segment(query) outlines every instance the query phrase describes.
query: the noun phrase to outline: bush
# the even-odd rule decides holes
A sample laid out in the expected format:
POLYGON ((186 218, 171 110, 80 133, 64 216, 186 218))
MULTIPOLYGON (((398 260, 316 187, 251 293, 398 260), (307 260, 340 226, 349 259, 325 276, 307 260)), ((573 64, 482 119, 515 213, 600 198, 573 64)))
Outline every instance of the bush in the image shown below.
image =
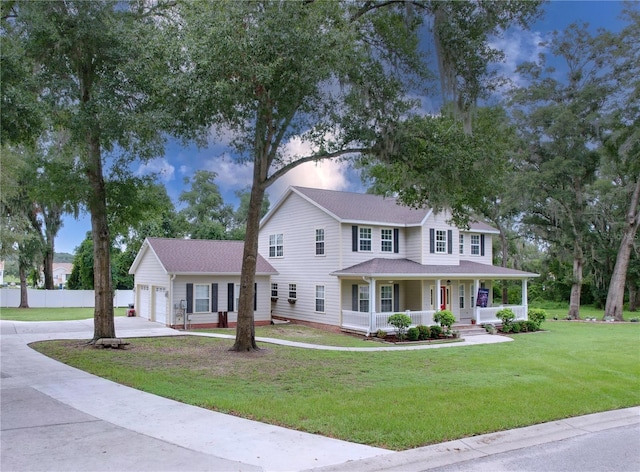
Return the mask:
POLYGON ((536 308, 532 308, 528 310, 528 317, 530 321, 534 323, 535 327, 532 331, 536 331, 540 329, 541 324, 546 320, 547 316, 547 312, 543 309, 536 308))
POLYGON ((511 323, 511 331, 514 333, 520 333, 522 330, 522 325, 520 321, 511 323))
POLYGON ((431 334, 430 332, 430 328, 428 326, 422 325, 418 325, 417 328, 419 332, 419 340, 425 340, 429 338, 431 334))
POLYGON ((446 328, 445 331, 448 331, 455 322, 456 320, 454 315, 451 311, 443 310, 444 311, 439 311, 435 313, 433 318, 435 322, 439 324, 443 329, 446 328))
POLYGON ((430 333, 430 337, 436 339, 441 335, 443 331, 441 327, 438 325, 433 325, 429 327, 430 333))
POLYGON ((388 317, 388 323, 396 328, 396 334, 399 340, 404 340, 407 328, 411 325, 411 318, 407 314, 403 313, 397 313, 388 317))
POLYGON ((489 323, 488 324, 484 324, 483 326, 488 334, 496 334, 497 331, 495 326, 493 324, 489 323))
POLYGON ((516 317, 515 313, 511 309, 507 308, 503 308, 496 313, 496 317, 502 321, 502 332, 508 333, 512 331, 512 324, 516 317))
POLYGON ((535 322, 531 320, 528 320, 524 323, 526 323, 526 330, 530 332, 538 331, 541 328, 535 322))
POLYGON ((378 329, 376 333, 376 337, 381 339, 385 339, 387 334, 384 330, 380 329, 378 329))
POLYGON ((417 327, 412 327, 407 330, 407 339, 410 341, 417 341, 419 338, 419 331, 417 327))

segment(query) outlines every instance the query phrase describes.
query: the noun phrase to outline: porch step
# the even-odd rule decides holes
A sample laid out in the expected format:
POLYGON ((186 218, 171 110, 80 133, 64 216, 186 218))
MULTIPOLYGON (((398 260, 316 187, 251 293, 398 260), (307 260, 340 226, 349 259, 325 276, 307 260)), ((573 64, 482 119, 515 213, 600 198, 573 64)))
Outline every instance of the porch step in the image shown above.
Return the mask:
POLYGON ((452 329, 460 332, 460 337, 462 338, 475 335, 482 335, 487 334, 486 330, 482 327, 476 324, 453 324, 452 329))

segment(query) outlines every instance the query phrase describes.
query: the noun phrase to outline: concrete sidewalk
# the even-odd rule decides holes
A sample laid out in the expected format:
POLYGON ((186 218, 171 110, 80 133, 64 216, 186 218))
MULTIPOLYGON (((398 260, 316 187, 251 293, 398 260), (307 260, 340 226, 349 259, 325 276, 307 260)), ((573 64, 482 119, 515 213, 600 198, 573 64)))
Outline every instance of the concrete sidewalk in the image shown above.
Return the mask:
MULTIPOLYGON (((473 438, 398 453, 264 424, 187 405, 111 382, 73 368, 43 356, 28 347, 28 343, 48 339, 89 339, 93 333, 93 320, 43 323, 0 321, 1 347, 1 471, 56 471, 122 469, 135 470, 272 471, 333 470, 424 470, 425 463, 443 465, 504 450, 586 433, 591 430, 639 422, 640 408, 634 408, 551 423, 513 431, 473 438)), ((115 322, 118 337, 169 336, 185 334, 142 319, 118 317, 115 322)), ((441 346, 454 347, 464 343, 456 343, 441 346)), ((498 336, 486 336, 496 342, 498 336)))

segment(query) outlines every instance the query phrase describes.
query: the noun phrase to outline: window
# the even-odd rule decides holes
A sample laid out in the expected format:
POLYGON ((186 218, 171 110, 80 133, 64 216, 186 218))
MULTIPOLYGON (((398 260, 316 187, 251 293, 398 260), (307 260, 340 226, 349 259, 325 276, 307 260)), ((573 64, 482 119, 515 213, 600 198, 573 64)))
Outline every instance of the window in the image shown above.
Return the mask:
POLYGON ((436 230, 436 243, 435 252, 438 253, 446 253, 447 251, 447 232, 444 230, 436 230))
POLYGON ((315 232, 315 254, 318 255, 324 255, 325 253, 325 240, 324 229, 316 229, 315 232))
POLYGON ((393 287, 390 285, 381 285, 381 292, 380 307, 382 312, 391 312, 393 308, 393 287))
POLYGON ((200 313, 209 312, 210 289, 210 285, 195 285, 195 312, 200 313))
POLYGON ((316 286, 316 292, 315 311, 318 312, 324 312, 325 308, 325 287, 323 286, 316 286))
POLYGON ((372 247, 371 240, 371 232, 372 232, 371 228, 359 228, 359 251, 371 251, 372 247))
POLYGON ((470 288, 469 290, 471 295, 470 298, 470 306, 473 308, 475 305, 474 284, 470 284, 470 288))
POLYGON ((459 236, 459 254, 464 254, 464 236, 465 235, 461 234, 459 236))
POLYGON ((276 283, 271 283, 271 297, 273 298, 277 298, 278 296, 278 284, 276 283))
POLYGON ((297 298, 297 286, 294 282, 294 284, 289 284, 289 293, 288 298, 292 300, 298 299, 297 298))
POLYGON ((381 252, 393 252, 393 229, 381 229, 381 252))
POLYGON ((369 312, 369 285, 360 285, 359 288, 359 312, 369 312))
POLYGON ((474 255, 480 255, 480 236, 478 235, 471 235, 471 254, 474 255))
POLYGON ((459 308, 464 309, 465 307, 465 301, 464 303, 465 297, 465 289, 463 284, 460 284, 459 287, 459 308))
POLYGON ((282 233, 278 234, 273 234, 269 236, 269 257, 283 257, 283 234, 282 233))

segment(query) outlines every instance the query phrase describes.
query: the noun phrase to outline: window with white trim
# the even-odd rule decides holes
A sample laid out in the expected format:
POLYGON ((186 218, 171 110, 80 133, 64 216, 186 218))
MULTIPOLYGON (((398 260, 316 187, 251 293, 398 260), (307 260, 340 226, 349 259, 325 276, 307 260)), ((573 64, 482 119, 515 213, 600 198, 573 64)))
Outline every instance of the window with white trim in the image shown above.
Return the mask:
POLYGON ((324 255, 325 253, 325 238, 324 229, 316 229, 315 232, 315 254, 318 255, 324 255))
POLYGON ((459 287, 459 307, 460 309, 464 309, 465 307, 465 289, 464 284, 460 284, 459 287))
POLYGON ((471 254, 474 255, 480 255, 480 236, 478 235, 471 235, 471 254))
POLYGON ((288 298, 292 300, 298 299, 297 298, 297 284, 293 283, 290 283, 289 286, 289 291, 288 298))
POLYGON ((269 236, 269 257, 283 257, 283 233, 273 234, 269 236))
POLYGON ((205 313, 210 312, 210 285, 200 285, 196 284, 194 287, 194 302, 195 308, 194 312, 199 313, 205 313))
POLYGON ((359 251, 372 251, 372 228, 367 228, 359 227, 359 251))
POLYGON ((465 235, 461 234, 459 236, 459 254, 464 254, 464 236, 465 235))
POLYGON ((381 229, 381 252, 393 252, 393 229, 381 229))
POLYGON ((470 287, 469 290, 471 295, 470 298, 470 304, 471 308, 475 307, 475 299, 474 288, 474 284, 470 284, 469 287, 470 287))
POLYGON ((447 232, 444 230, 435 230, 435 253, 447 253, 447 232))
POLYGON ((271 283, 271 297, 273 298, 277 298, 278 296, 278 284, 276 283, 271 283))
POLYGON ((359 311, 369 313, 369 285, 359 285, 359 311))
POLYGON ((317 285, 315 288, 316 293, 315 306, 315 311, 318 312, 324 312, 325 310, 325 287, 321 285, 317 285))
POLYGON ((382 285, 381 288, 380 302, 380 306, 381 312, 391 312, 393 309, 393 285, 382 285))

